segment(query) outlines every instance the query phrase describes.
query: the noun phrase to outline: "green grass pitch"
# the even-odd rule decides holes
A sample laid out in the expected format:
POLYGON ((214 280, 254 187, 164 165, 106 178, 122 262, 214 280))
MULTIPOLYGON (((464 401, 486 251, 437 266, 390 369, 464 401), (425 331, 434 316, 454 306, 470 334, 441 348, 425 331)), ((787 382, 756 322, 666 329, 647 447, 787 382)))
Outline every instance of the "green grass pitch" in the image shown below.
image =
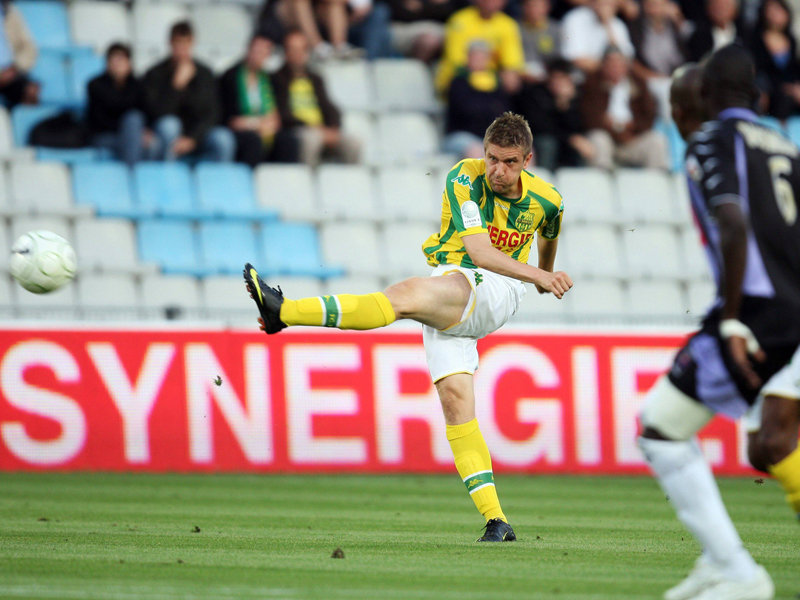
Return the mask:
MULTIPOLYGON (((303 476, 90 474, 0 474, 0 598, 167 600, 192 599, 476 599, 499 598, 612 599, 655 598, 685 575, 697 553, 696 545, 678 523, 662 493, 650 478, 498 476, 498 490, 520 541, 512 544, 475 544, 482 522, 456 476, 303 476), (344 559, 330 557, 335 548, 343 549, 344 559)), ((800 532, 775 482, 741 478, 720 480, 722 492, 746 545, 774 576, 779 598, 794 599, 800 591, 800 532)))

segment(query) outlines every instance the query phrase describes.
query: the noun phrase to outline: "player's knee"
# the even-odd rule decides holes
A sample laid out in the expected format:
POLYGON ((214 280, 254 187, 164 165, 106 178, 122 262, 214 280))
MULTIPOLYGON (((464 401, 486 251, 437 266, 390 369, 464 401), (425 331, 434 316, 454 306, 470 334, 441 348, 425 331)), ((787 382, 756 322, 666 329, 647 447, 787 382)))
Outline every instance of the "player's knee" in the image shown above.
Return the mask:
POLYGON ((797 444, 796 431, 792 432, 788 432, 779 427, 771 427, 767 426, 762 428, 754 437, 753 451, 764 466, 773 465, 778 463, 791 453, 797 444))
POLYGON ((665 376, 660 379, 646 397, 641 414, 641 421, 644 432, 642 437, 658 440, 666 440, 683 441, 690 440, 710 419, 714 415, 711 411, 676 388, 665 376))
POLYGON ((765 461, 761 451, 761 447, 758 438, 759 437, 758 432, 752 432, 748 434, 748 459, 752 467, 763 472, 767 472, 768 463, 765 461))
POLYGON ((420 282, 425 281, 425 278, 413 277, 389 286, 384 292, 391 304, 397 318, 408 318, 418 313, 421 304, 424 300, 421 293, 421 287, 420 282))
POLYGON ((462 382, 456 377, 446 377, 436 383, 436 387, 439 397, 445 419, 449 423, 464 422, 474 417, 472 414, 471 390, 466 389, 462 382))

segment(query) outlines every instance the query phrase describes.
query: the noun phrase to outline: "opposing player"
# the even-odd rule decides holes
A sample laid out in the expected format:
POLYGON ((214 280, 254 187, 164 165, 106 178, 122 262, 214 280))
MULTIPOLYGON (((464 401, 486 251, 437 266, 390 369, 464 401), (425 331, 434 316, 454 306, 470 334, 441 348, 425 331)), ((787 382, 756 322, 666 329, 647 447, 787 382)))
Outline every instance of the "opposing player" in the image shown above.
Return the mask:
MULTIPOLYGON (((774 585, 764 567, 757 565, 744 547, 726 511, 710 469, 694 436, 717 412, 735 419, 744 415, 757 398, 764 382, 788 364, 800 341, 800 233, 795 198, 800 190, 800 150, 779 134, 759 125, 751 108, 756 98, 754 62, 745 49, 731 44, 714 53, 703 68, 699 80, 702 105, 691 97, 698 73, 690 68, 679 76, 672 109, 682 133, 689 134, 703 117, 702 108, 715 117, 690 137, 686 160, 691 202, 717 283, 718 295, 701 328, 679 352, 669 373, 658 382, 647 397, 641 416, 643 431, 638 443, 679 518, 701 543, 703 551, 687 579, 665 593, 665 600, 766 600, 774 597, 774 585)), ((797 472, 781 480, 784 486, 797 486, 797 472)))
POLYGON ((560 299, 573 285, 567 273, 553 271, 563 209, 561 196, 550 184, 524 169, 532 156, 532 136, 528 124, 521 116, 506 112, 489 126, 484 137, 485 158, 461 160, 447 175, 442 200, 442 228, 422 245, 428 264, 434 267, 430 277, 409 278, 382 291, 366 295, 335 295, 292 300, 283 297, 282 292, 265 284, 251 264, 245 265, 244 276, 248 290, 259 308, 261 327, 268 334, 276 333, 287 326, 302 325, 337 327, 341 329, 372 329, 387 325, 398 319, 411 319, 423 324, 423 339, 430 373, 440 399, 456 468, 477 508, 487 520, 481 542, 515 541, 515 534, 502 510, 495 487, 490 454, 475 417, 473 374, 478 366, 477 340, 500 328, 516 311, 525 292, 523 282, 534 283, 540 293, 551 293, 560 299), (536 231, 538 267, 527 264, 536 231))

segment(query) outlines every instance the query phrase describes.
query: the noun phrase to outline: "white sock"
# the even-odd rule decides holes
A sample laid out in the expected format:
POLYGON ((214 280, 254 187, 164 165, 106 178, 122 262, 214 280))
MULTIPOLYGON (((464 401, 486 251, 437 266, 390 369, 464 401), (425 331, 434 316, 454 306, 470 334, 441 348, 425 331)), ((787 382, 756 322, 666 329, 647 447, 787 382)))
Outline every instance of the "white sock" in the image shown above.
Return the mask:
POLYGON ((711 563, 720 568, 727 578, 746 580, 753 576, 756 565, 750 554, 745 548, 725 508, 711 470, 695 440, 685 441, 654 440, 639 437, 639 444, 662 489, 675 509, 678 517, 700 543, 704 553, 711 563))

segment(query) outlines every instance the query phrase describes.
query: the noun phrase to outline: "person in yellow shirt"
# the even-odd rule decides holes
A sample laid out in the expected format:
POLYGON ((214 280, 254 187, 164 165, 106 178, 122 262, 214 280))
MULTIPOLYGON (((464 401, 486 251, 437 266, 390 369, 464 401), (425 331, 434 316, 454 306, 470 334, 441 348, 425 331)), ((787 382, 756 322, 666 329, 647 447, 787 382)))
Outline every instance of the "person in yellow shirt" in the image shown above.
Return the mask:
POLYGON ((515 534, 501 508, 494 481, 490 454, 475 417, 473 374, 478 366, 477 341, 501 327, 516 311, 525 292, 524 282, 535 284, 539 293, 551 293, 560 299, 573 285, 567 273, 553 271, 563 209, 562 198, 552 185, 524 169, 532 157, 532 134, 525 118, 507 111, 489 126, 484 137, 485 158, 462 160, 447 174, 442 200, 441 229, 423 242, 423 252, 429 265, 434 267, 430 277, 415 277, 398 283, 381 292, 364 295, 333 295, 292 300, 284 297, 281 291, 264 283, 253 266, 247 262, 244 270, 245 286, 258 307, 262 331, 273 335, 288 326, 305 325, 362 330, 383 327, 399 319, 411 319, 423 324, 423 339, 430 373, 440 399, 456 468, 472 499, 486 521, 485 533, 478 541, 495 542, 516 540, 515 534), (527 264, 537 231, 538 267, 527 264))
POLYGON ((524 68, 524 57, 519 26, 514 19, 502 12, 506 0, 475 0, 474 5, 457 11, 446 23, 443 53, 435 81, 437 91, 442 95, 446 94, 449 85, 457 70, 466 66, 470 44, 478 40, 482 41, 489 47, 492 57, 491 68, 497 71, 506 92, 513 94, 518 90, 521 82, 520 75, 524 68))

